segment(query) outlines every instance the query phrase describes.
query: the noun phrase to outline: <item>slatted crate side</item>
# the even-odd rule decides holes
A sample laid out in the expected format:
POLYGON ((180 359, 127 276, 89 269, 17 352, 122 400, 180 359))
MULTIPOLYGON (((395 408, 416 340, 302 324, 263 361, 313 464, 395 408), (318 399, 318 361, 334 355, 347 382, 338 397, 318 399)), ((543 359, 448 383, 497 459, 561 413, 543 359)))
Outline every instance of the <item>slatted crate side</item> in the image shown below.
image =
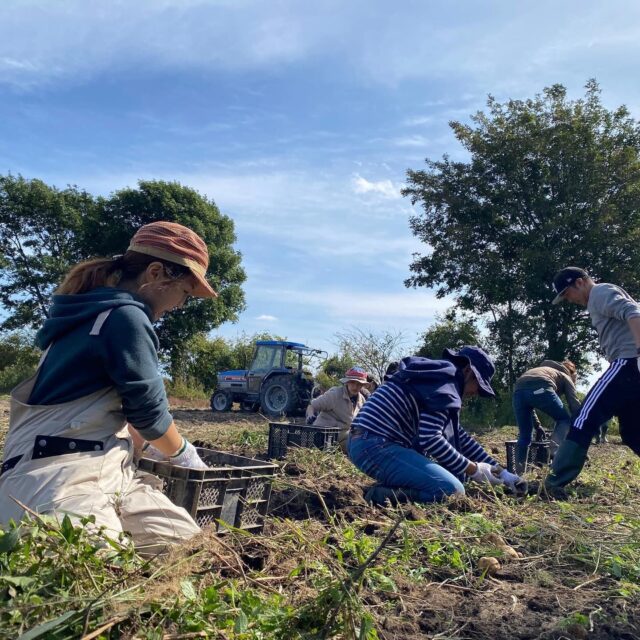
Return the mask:
MULTIPOLYGON (((531 442, 528 453, 527 462, 530 465, 543 466, 550 463, 551 456, 550 441, 540 441, 538 442, 531 442)), ((505 441, 506 453, 506 463, 508 471, 515 473, 516 459, 516 452, 517 440, 505 441)))
POLYGON ((242 528, 258 533, 263 528, 271 493, 271 483, 277 469, 275 464, 200 447, 197 449, 200 456, 211 467, 206 470, 196 470, 176 467, 167 462, 160 462, 142 458, 139 463, 140 470, 159 476, 163 482, 163 492, 176 504, 185 508, 201 528, 212 524, 220 531, 224 531, 224 527, 219 525, 218 521, 222 520, 235 527, 242 528))
POLYGON ((286 423, 269 423, 269 434, 268 457, 272 459, 285 458, 289 447, 314 448, 325 450, 337 445, 340 429, 336 427, 318 427, 311 425, 305 425, 286 423))

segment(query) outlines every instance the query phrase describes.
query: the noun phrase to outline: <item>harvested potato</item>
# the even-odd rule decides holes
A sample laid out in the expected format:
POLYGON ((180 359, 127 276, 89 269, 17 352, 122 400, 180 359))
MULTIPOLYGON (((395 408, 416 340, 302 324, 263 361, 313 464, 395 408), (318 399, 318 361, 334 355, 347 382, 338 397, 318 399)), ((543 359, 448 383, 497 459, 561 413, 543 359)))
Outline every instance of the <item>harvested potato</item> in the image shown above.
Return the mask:
POLYGON ((499 561, 494 557, 481 557, 478 562, 478 567, 481 571, 486 572, 487 575, 492 576, 496 574, 501 568, 499 561))
POLYGON ((523 556, 501 538, 498 534, 492 532, 488 534, 483 538, 485 542, 493 545, 504 555, 506 559, 518 559, 523 556))

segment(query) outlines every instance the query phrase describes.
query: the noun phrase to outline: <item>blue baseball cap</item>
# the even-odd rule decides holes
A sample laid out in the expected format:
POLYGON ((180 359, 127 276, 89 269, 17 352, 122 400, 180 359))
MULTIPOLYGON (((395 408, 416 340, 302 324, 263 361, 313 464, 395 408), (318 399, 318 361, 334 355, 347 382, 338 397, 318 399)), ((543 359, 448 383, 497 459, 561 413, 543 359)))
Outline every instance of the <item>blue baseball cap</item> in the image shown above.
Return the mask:
POLYGON ((563 296, 566 290, 580 278, 587 278, 588 274, 584 269, 577 267, 570 266, 564 268, 556 273, 553 279, 553 288, 556 295, 552 301, 552 304, 556 305, 563 301, 563 296))
POLYGON ((495 397, 495 392, 491 386, 490 382, 495 372, 495 366, 488 354, 479 347, 466 345, 457 350, 444 349, 442 357, 452 362, 457 366, 462 367, 469 365, 475 376, 478 382, 479 388, 479 395, 486 397, 495 397))

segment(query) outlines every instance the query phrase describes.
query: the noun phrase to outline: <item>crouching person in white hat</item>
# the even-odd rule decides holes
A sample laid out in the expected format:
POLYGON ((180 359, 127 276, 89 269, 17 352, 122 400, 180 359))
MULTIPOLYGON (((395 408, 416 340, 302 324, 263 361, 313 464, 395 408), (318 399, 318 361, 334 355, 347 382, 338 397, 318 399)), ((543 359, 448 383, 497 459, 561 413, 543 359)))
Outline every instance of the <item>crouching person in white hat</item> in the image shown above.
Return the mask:
POLYGON ((340 428, 338 441, 343 451, 347 451, 346 444, 349 431, 352 421, 363 405, 366 399, 362 391, 368 380, 367 373, 361 367, 353 367, 346 372, 345 377, 340 380, 342 384, 331 389, 311 401, 307 408, 306 415, 308 423, 313 421, 314 426, 323 427, 335 427, 340 428))
POLYGON ((209 258, 206 243, 191 230, 176 223, 156 222, 143 226, 133 238, 126 254, 112 258, 88 260, 73 267, 54 296, 51 311, 37 337, 37 344, 45 351, 36 374, 16 387, 11 394, 11 414, 0 479, 0 524, 21 520, 24 510, 13 497, 34 512, 76 519, 89 516, 113 538, 126 531, 140 551, 153 552, 196 535, 200 529, 185 510, 176 506, 162 493, 135 476, 134 447, 128 424, 138 439, 150 441, 156 457, 164 457, 174 464, 197 469, 207 469, 194 447, 180 435, 169 412, 166 394, 158 369, 158 339, 151 324, 172 309, 181 307, 189 296, 212 297, 217 295, 205 279, 209 258))

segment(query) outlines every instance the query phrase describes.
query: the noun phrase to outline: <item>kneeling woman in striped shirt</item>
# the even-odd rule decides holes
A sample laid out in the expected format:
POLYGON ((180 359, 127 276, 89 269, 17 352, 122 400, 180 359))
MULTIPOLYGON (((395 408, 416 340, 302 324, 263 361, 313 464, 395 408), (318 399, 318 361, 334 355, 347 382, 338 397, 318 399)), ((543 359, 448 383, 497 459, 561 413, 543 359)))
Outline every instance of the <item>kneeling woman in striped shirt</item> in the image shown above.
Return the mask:
POLYGON ((463 481, 469 479, 494 485, 505 484, 514 490, 521 480, 518 476, 500 468, 497 462, 458 424, 463 397, 481 396, 495 397, 490 381, 496 369, 489 357, 480 347, 466 346, 457 351, 445 349, 442 361, 418 357, 408 357, 400 361, 398 370, 367 401, 352 423, 349 444, 349 456, 357 467, 379 483, 368 491, 366 498, 375 503, 382 503, 387 499, 403 498, 419 502, 432 502, 442 500, 448 495, 464 493, 463 481))

